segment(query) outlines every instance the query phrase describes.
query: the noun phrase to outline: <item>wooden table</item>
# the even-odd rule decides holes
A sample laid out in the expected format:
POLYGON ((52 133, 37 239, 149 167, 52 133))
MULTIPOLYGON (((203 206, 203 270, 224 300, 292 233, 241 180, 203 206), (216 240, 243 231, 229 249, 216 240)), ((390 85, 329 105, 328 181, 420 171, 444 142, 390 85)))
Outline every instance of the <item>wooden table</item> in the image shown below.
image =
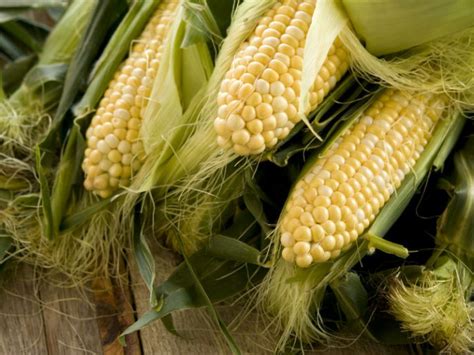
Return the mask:
MULTIPOLYGON (((180 337, 170 334, 160 322, 156 322, 136 334, 131 335, 126 339, 127 347, 123 348, 117 341, 118 334, 138 317, 148 310, 148 292, 132 261, 129 266, 129 285, 121 287, 106 280, 96 280, 101 286, 102 292, 54 286, 60 279, 53 283, 43 276, 43 272, 27 265, 18 265, 11 273, 10 278, 0 286, 0 354, 122 354, 138 355, 165 354, 227 354, 229 351, 218 332, 214 330, 204 312, 200 310, 181 311, 173 317, 180 337)), ((224 321, 231 325, 231 331, 245 354, 263 354, 272 353, 271 345, 260 336, 255 321, 237 326, 231 324, 241 308, 234 306, 219 306, 217 308, 224 321)), ((388 347, 373 343, 359 342, 344 348, 323 350, 325 354, 408 354, 406 347, 388 347)), ((179 261, 172 253, 154 245, 159 281, 164 279, 179 261)))

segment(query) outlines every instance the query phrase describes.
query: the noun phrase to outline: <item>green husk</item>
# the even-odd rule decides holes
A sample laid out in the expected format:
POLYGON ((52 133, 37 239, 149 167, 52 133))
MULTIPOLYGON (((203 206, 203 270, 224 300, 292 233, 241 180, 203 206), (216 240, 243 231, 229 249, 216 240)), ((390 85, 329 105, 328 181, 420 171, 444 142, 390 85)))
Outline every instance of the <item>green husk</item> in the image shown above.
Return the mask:
POLYGON ((183 43, 186 46, 201 41, 203 37, 206 38, 211 38, 213 43, 218 46, 225 37, 226 32, 231 20, 230 16, 223 16, 223 14, 232 14, 234 11, 240 0, 235 1, 231 0, 221 1, 223 0, 188 0, 183 3, 185 11, 185 17, 187 21, 191 25, 187 30, 183 43))
POLYGON ((0 29, 4 31, 34 52, 38 54, 41 50, 41 44, 38 40, 31 36, 27 29, 24 25, 19 22, 15 22, 11 21, 13 22, 0 23, 0 29))
MULTIPOLYGON (((307 269, 301 269, 289 264, 280 258, 280 247, 278 226, 271 236, 272 240, 272 259, 275 266, 269 271, 258 292, 258 302, 263 312, 273 319, 273 324, 280 329, 281 335, 277 345, 278 349, 283 349, 293 335, 297 341, 305 343, 315 341, 326 343, 339 340, 327 331, 319 313, 324 297, 327 286, 343 276, 378 244, 370 236, 374 235, 380 237, 384 235, 400 215, 426 174, 430 171, 432 164, 444 142, 457 139, 459 132, 458 127, 464 124, 464 118, 455 110, 448 110, 435 129, 431 140, 413 168, 412 172, 408 174, 397 191, 384 206, 372 224, 354 246, 334 260, 314 265, 307 269)), ((330 138, 322 149, 314 154, 314 158, 309 160, 305 167, 310 168, 313 159, 317 159, 345 129, 357 119, 370 101, 356 112, 335 135, 330 138)), ((387 249, 392 253, 405 255, 404 248, 390 245, 387 249)))
POLYGON ((473 157, 474 139, 470 138, 462 149, 454 155, 454 171, 447 176, 451 186, 451 199, 438 221, 436 240, 437 248, 420 275, 416 278, 403 275, 404 268, 389 279, 387 295, 390 311, 401 323, 402 329, 410 332, 415 341, 428 342, 442 352, 467 353, 474 348, 474 305, 472 298, 474 291, 474 265, 473 220, 474 180, 474 162, 473 157))
POLYGON ((22 80, 26 74, 33 66, 37 60, 36 55, 31 54, 14 61, 6 64, 2 69, 2 85, 5 95, 0 96, 0 100, 4 100, 6 95, 12 94, 21 84, 22 80))
MULTIPOLYGON (((1 139, 5 141, 11 140, 27 150, 40 140, 49 125, 50 118, 48 113, 57 102, 61 93, 62 78, 65 67, 60 74, 54 74, 62 65, 66 66, 73 56, 96 3, 95 1, 88 1, 84 3, 80 1, 74 1, 57 24, 50 33, 40 53, 38 63, 29 72, 20 88, 5 101, 0 102, 0 125, 1 139)), ((2 150, 7 147, 5 144, 2 150)))
POLYGON ((318 2, 312 18, 312 24, 308 31, 304 55, 301 85, 301 98, 300 96, 298 111, 304 122, 310 127, 306 119, 310 106, 309 96, 311 88, 328 54, 329 50, 335 39, 341 31, 347 24, 348 20, 336 2, 322 1, 324 2, 318 2))
POLYGON ((67 67, 73 56, 97 2, 89 0, 85 5, 80 1, 74 1, 60 20, 50 33, 39 57, 38 63, 28 71, 20 87, 9 97, 0 100, 0 175, 28 181, 28 186, 21 190, 31 193, 37 184, 35 173, 35 145, 46 135, 51 123, 51 114, 59 99, 67 67))
POLYGON ((470 270, 474 270, 474 238, 471 238, 474 234, 474 138, 470 138, 463 149, 454 155, 454 172, 449 179, 454 189, 450 191, 451 199, 447 207, 438 222, 438 231, 436 239, 437 246, 447 249, 461 260, 470 270))
POLYGON ((0 3, 0 8, 7 8, 5 9, 11 8, 15 9, 22 8, 30 8, 34 7, 39 8, 44 7, 63 6, 68 3, 64 0, 3 0, 1 4, 0 3))
POLYGON ((358 36, 363 42, 369 52, 377 56, 398 52, 463 30, 474 25, 474 11, 472 11, 472 2, 468 0, 437 0, 423 1, 401 0, 396 1, 390 0, 380 0, 375 2, 368 0, 342 0, 345 9, 358 36))
MULTIPOLYGON (((55 238, 58 234, 63 214, 69 202, 71 187, 79 179, 80 168, 77 162, 81 161, 85 144, 79 128, 67 114, 76 97, 85 74, 89 72, 92 63, 99 51, 102 44, 114 22, 119 19, 127 8, 125 1, 101 2, 95 9, 94 15, 69 66, 64 82, 63 91, 53 118, 53 123, 45 139, 40 142, 39 147, 41 158, 37 160, 38 174, 41 178, 41 170, 49 168, 56 162, 57 156, 61 154, 61 162, 56 168, 52 193, 47 196, 43 196, 43 203, 45 216, 51 216, 44 221, 45 236, 50 239, 55 238), (69 131, 66 143, 64 144, 63 131, 69 131), (46 210, 46 201, 50 199, 51 211, 46 210), (62 152, 57 147, 66 146, 62 152), (114 15, 109 14, 113 8, 114 15)), ((43 183, 41 191, 50 189, 43 183)))

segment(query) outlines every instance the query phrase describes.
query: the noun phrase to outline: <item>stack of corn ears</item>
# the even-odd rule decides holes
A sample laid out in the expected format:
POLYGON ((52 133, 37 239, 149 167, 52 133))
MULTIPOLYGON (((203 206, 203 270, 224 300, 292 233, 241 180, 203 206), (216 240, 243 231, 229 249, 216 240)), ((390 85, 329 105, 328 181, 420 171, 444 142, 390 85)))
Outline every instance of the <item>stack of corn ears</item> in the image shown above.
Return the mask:
MULTIPOLYGON (((129 112, 117 110, 106 112, 106 105, 112 110, 108 95, 113 95, 112 88, 107 92, 88 131, 88 146, 83 168, 86 174, 85 187, 104 198, 110 196, 118 187, 131 185, 121 205, 120 218, 128 225, 130 211, 140 198, 138 193, 152 192, 155 204, 167 196, 160 209, 158 226, 169 235, 179 234, 185 250, 191 252, 196 251, 210 231, 206 227, 201 234, 185 224, 201 224, 195 220, 206 214, 208 195, 218 196, 212 205, 216 211, 210 220, 219 221, 219 201, 224 204, 242 194, 242 185, 236 175, 247 169, 254 169, 253 160, 237 159, 242 155, 254 155, 269 151, 286 138, 296 125, 320 105, 351 65, 369 75, 374 75, 398 87, 442 92, 448 89, 455 92, 459 84, 456 78, 436 77, 440 71, 427 69, 414 78, 406 74, 438 52, 439 48, 424 48, 414 55, 386 64, 367 53, 349 28, 347 17, 342 16, 338 8, 321 1, 321 7, 315 7, 315 2, 244 1, 238 8, 227 36, 221 47, 213 73, 206 88, 199 92, 187 111, 177 120, 167 120, 168 125, 163 125, 159 117, 174 117, 167 110, 181 105, 171 105, 157 108, 153 105, 143 113, 143 129, 138 134, 138 102, 124 104, 129 112), (106 131, 102 135, 96 125, 102 114, 119 122, 121 113, 130 126, 116 129, 106 145, 106 131), (228 179, 233 179, 238 185, 232 193, 221 187, 228 185, 228 179), (233 173, 225 173, 231 164, 241 166, 233 173), (203 234, 202 238, 187 235, 185 228, 195 235, 203 234), (196 191, 205 190, 205 196, 196 196, 196 191), (134 144, 131 140, 136 139, 139 135, 141 139, 134 144), (324 18, 335 19, 327 24, 324 18), (322 44, 313 49, 313 42, 322 44), (151 114, 158 119, 148 119, 151 114), (306 46, 307 39, 311 46, 306 46)), ((161 93, 171 91, 163 87, 153 94, 162 102, 169 102, 172 98, 161 93)), ((124 91, 111 96, 111 100, 132 100, 124 91)), ((438 56, 444 66, 458 65, 438 56)), ((116 74, 124 80, 126 73, 116 74)))
MULTIPOLYGON (((253 8, 252 15, 263 15, 246 35, 242 35, 239 14, 233 20, 238 29, 231 27, 211 80, 212 100, 203 111, 202 134, 194 134, 199 138, 212 136, 209 122, 213 121, 217 137, 216 143, 225 150, 217 149, 199 172, 190 177, 183 189, 211 191, 219 202, 219 193, 226 184, 229 174, 224 173, 231 163, 244 169, 253 169, 252 160, 238 160, 236 156, 266 153, 271 158, 271 149, 287 136, 293 128, 321 103, 349 66, 366 77, 390 87, 350 117, 344 118, 347 122, 309 162, 290 195, 274 234, 274 265, 260 289, 261 304, 284 327, 280 346, 284 346, 290 335, 306 341, 328 339, 327 334, 317 315, 326 287, 356 264, 362 256, 376 248, 406 257, 407 251, 380 238, 388 230, 434 163, 438 168, 460 133, 464 120, 458 108, 472 105, 472 77, 468 74, 472 69, 471 28, 416 48, 390 60, 380 60, 368 53, 354 35, 347 19, 333 3, 321 2, 315 9, 314 2, 267 2, 267 10, 247 1, 241 9, 253 8), (227 55, 225 44, 233 45, 233 56, 227 55), (233 39, 248 38, 237 46, 233 39), (321 42, 321 51, 311 47, 321 42), (219 72, 225 62, 228 70, 219 72)), ((192 219, 187 211, 200 211, 195 196, 186 205, 186 191, 178 190, 176 210, 184 210, 181 224, 173 221, 183 239, 183 224, 192 219)), ((193 135, 177 155, 184 160, 199 146, 193 135)), ((402 43, 395 51, 406 49, 402 43)), ((242 184, 239 180, 235 190, 242 184)))
MULTIPOLYGON (((199 220, 215 221, 207 231, 207 237, 220 225, 219 212, 229 205, 229 191, 233 191, 234 199, 244 194, 243 171, 252 172, 261 158, 272 160, 293 129, 301 128, 302 121, 316 137, 326 126, 313 121, 310 126, 307 117, 321 106, 349 68, 365 78, 389 87, 375 96, 349 117, 344 117, 342 125, 310 159, 290 194, 274 233, 271 257, 272 267, 260 288, 259 298, 266 312, 277 319, 283 333, 279 346, 283 347, 291 335, 303 341, 322 340, 330 338, 317 313, 326 288, 349 270, 367 253, 377 249, 405 257, 408 251, 381 238, 397 218, 433 164, 439 168, 456 140, 464 124, 460 107, 472 107, 472 33, 471 20, 444 33, 457 33, 424 44, 435 37, 422 37, 390 42, 388 47, 379 41, 369 45, 373 53, 383 55, 417 47, 386 59, 379 59, 367 51, 355 34, 346 13, 336 2, 294 1, 244 1, 237 11, 223 45, 207 89, 208 100, 201 110, 194 132, 162 171, 156 172, 154 183, 159 186, 178 181, 186 168, 202 164, 166 197, 165 211, 172 217, 160 219, 160 226, 169 222, 166 233, 179 240, 178 247, 183 250, 183 241, 195 242, 199 220), (204 212, 210 207, 216 211, 211 217, 204 212), (205 203, 210 195, 214 203, 205 203), (254 155, 256 159, 238 157, 254 155), (236 180, 229 189, 230 179, 236 180)), ((344 4, 349 12, 358 10, 356 3, 348 1, 344 4)), ((198 246, 184 249, 194 251, 198 246)))
MULTIPOLYGON (((260 160, 274 160, 280 147, 308 122, 306 117, 334 99, 331 92, 348 90, 348 80, 340 80, 350 67, 368 79, 402 90, 447 94, 453 102, 469 102, 470 98, 464 96, 474 84, 468 73, 471 67, 462 64, 471 60, 469 41, 473 29, 468 29, 454 37, 445 37, 440 41, 405 52, 388 60, 377 59, 364 48, 351 29, 348 19, 333 2, 322 2, 315 8, 315 2, 281 1, 245 1, 238 9, 223 45, 207 89, 207 103, 202 107, 194 132, 163 168, 155 173, 154 184, 158 186, 173 184, 187 174, 184 179, 167 198, 167 210, 183 212, 180 219, 172 218, 166 233, 178 229, 181 239, 193 240, 184 234, 185 225, 194 215, 201 216, 200 207, 207 197, 196 197, 196 190, 216 196, 215 202, 225 205, 229 198, 221 191, 236 174, 255 169, 260 160), (225 173, 230 169, 237 169, 234 174, 225 173), (438 67, 425 64, 437 61, 438 67), (204 148, 202 141, 209 142, 204 148)), ((323 121, 324 115, 307 127, 316 135, 330 124, 330 120, 323 121)), ((235 197, 243 194, 242 184, 237 183, 233 189, 235 197)), ((405 49, 408 44, 401 44, 395 51, 405 49)), ((185 249, 197 250, 196 246, 185 249)))
MULTIPOLYGON (((20 129, 25 123, 1 114, 7 137, 26 146, 30 153, 29 170, 38 177, 37 185, 1 212, 1 225, 25 260, 65 273, 82 283, 99 274, 116 275, 131 237, 155 233, 164 234, 175 249, 188 256, 207 244, 210 236, 225 229, 242 208, 240 202, 262 161, 285 165, 296 154, 314 149, 290 192, 264 250, 266 266, 271 266, 255 297, 266 315, 271 316, 281 333, 278 347, 283 350, 291 336, 305 342, 327 341, 330 337, 318 313, 328 287, 335 289, 338 281, 365 255, 378 249, 404 257, 408 250, 382 239, 432 167, 440 168, 465 124, 461 110, 473 107, 474 59, 472 16, 441 0, 437 11, 426 12, 424 5, 414 5, 409 26, 400 20, 406 7, 387 0, 365 9, 364 1, 260 0, 226 1, 227 11, 219 15, 232 20, 229 28, 225 19, 218 20, 205 1, 163 0, 155 2, 134 2, 114 32, 88 79, 86 91, 73 110, 75 121, 68 126, 59 164, 49 162, 48 144, 61 136, 57 127, 48 130, 48 121, 40 118, 51 109, 48 100, 30 100, 31 91, 23 86, 2 106, 9 107, 26 101, 34 103, 26 124, 40 123, 41 132, 20 129), (334 102, 353 91, 356 102, 343 103, 345 110, 330 115, 334 102), (355 78, 380 85, 380 89, 363 96, 355 78), (433 18, 447 15, 445 23, 433 33, 433 18), (388 24, 373 23, 376 13, 383 14, 388 24), (295 141, 297 136, 310 136, 311 140, 295 141), (417 31, 419 36, 408 35, 406 31, 417 31)), ((45 46, 45 53, 49 53, 48 43, 59 43, 53 34, 63 36, 68 30, 58 25, 45 46)), ((88 14, 92 9, 74 2, 60 23, 74 23, 67 19, 77 6, 88 14)), ((76 34, 80 36, 88 21, 79 16, 76 34)), ((46 56, 39 63, 52 63, 69 61, 46 56)))

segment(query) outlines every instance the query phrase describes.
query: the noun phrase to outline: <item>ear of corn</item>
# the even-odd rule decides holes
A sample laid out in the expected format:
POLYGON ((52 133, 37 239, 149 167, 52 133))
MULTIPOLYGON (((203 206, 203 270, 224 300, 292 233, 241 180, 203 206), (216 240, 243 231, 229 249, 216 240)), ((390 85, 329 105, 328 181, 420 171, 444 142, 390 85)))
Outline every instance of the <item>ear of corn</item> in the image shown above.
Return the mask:
POLYGON ((427 143, 436 124, 444 110, 446 98, 438 95, 416 95, 395 90, 388 90, 365 111, 360 119, 355 123, 320 157, 311 166, 298 182, 290 195, 281 218, 280 228, 283 258, 302 267, 308 267, 314 262, 324 262, 335 257, 352 245, 376 217, 378 212, 401 184, 406 174, 412 169, 427 143))
POLYGON ((168 0, 159 4, 155 13, 134 46, 130 55, 118 71, 109 86, 86 133, 88 146, 85 152, 83 167, 86 177, 84 185, 87 190, 93 191, 103 198, 110 196, 119 186, 129 186, 131 177, 140 169, 144 156, 143 145, 139 138, 139 132, 141 127, 143 113, 150 95, 153 82, 156 76, 170 28, 176 13, 179 0, 168 0))
MULTIPOLYGON (((45 233, 40 230, 36 213, 23 221, 16 231, 20 245, 30 243, 32 239, 39 242, 33 245, 28 259, 47 267, 61 270, 81 285, 96 274, 118 275, 117 262, 133 228, 134 208, 143 196, 132 191, 122 191, 120 196, 99 201, 91 194, 75 189, 76 178, 73 174, 77 166, 80 171, 81 162, 77 160, 77 151, 84 152, 81 127, 87 128, 89 113, 100 99, 106 86, 100 80, 107 82, 132 44, 133 54, 121 67, 110 85, 107 95, 113 95, 115 89, 120 88, 122 97, 109 98, 108 105, 123 102, 123 98, 127 93, 122 90, 127 85, 134 84, 143 68, 139 65, 130 72, 126 72, 134 62, 146 60, 146 74, 154 74, 153 81, 145 75, 139 80, 140 85, 133 89, 137 92, 128 108, 120 107, 114 108, 113 112, 120 108, 128 112, 132 106, 140 109, 140 132, 131 145, 140 142, 142 155, 146 153, 161 155, 154 146, 167 147, 176 131, 190 123, 181 120, 183 111, 192 105, 193 97, 207 82, 213 64, 206 43, 200 42, 185 48, 181 47, 186 27, 180 8, 181 2, 161 1, 161 9, 168 12, 167 19, 173 23, 160 24, 155 18, 149 27, 153 33, 165 29, 167 33, 158 40, 150 40, 150 32, 135 42, 131 40, 144 27, 154 10, 160 11, 158 2, 138 2, 134 3, 114 34, 92 73, 91 84, 75 110, 77 116, 56 172, 56 178, 69 174, 68 179, 56 179, 53 193, 62 204, 66 192, 71 196, 67 208, 56 210, 57 204, 52 205, 54 235, 61 235, 52 241, 45 238, 45 233), (132 78, 130 83, 119 83, 123 74, 128 75, 128 79, 132 78), (147 88, 148 93, 138 93, 141 85, 147 88), (159 58, 158 67, 150 68, 150 63, 156 63, 159 58), (154 49, 150 49, 150 43, 154 45, 154 49), (156 57, 150 58, 151 53, 156 57)), ((111 106, 102 106, 96 111, 95 120, 96 126, 88 131, 104 128, 117 121, 105 122, 100 114, 111 106)), ((139 131, 137 128, 129 127, 130 122, 136 124, 137 120, 130 115, 125 128, 114 127, 114 132, 118 129, 139 131)), ((108 196, 116 190, 104 192, 96 189, 97 195, 108 196)), ((149 170, 139 168, 145 180, 149 175, 149 170)), ((134 179, 140 188, 143 179, 134 179)), ((148 211, 154 210, 154 201, 148 211)), ((154 217, 151 212, 145 216, 154 217)), ((9 229, 15 225, 9 222, 9 229)), ((145 209, 150 206, 143 203, 145 209)), ((152 167, 155 162, 150 160, 152 167)), ((107 179, 115 178, 109 175, 107 179)))
MULTIPOLYGON (((55 232, 61 234, 60 238, 47 239, 40 225, 43 217, 34 208, 25 212, 16 210, 16 205, 9 209, 6 224, 15 236, 17 245, 21 248, 27 247, 28 252, 21 256, 27 261, 44 266, 48 269, 60 270, 69 276, 73 282, 81 284, 98 274, 117 276, 120 272, 116 267, 128 235, 126 230, 120 228, 120 223, 126 219, 128 229, 132 225, 131 218, 119 219, 117 211, 119 204, 115 204, 108 200, 92 205, 91 194, 70 194, 71 198, 69 205, 59 211, 53 209, 55 232)), ((76 165, 80 166, 81 162, 76 160, 77 149, 83 150, 82 136, 76 135, 85 120, 84 117, 97 99, 103 86, 95 84, 88 89, 79 111, 81 116, 76 119, 76 124, 70 134, 75 139, 69 139, 56 171, 59 177, 64 175, 64 171, 69 172, 70 184, 55 180, 55 193, 61 194, 66 189, 77 191, 71 186, 75 181, 74 173, 76 165)), ((137 2, 130 10, 118 29, 119 33, 114 35, 103 55, 116 63, 123 53, 127 52, 132 34, 143 27, 143 21, 151 15, 150 8, 155 8, 157 4, 151 2, 141 3, 137 2)), ((110 65, 103 64, 93 73, 99 77, 106 78, 111 69, 110 65)), ((164 42, 165 49, 160 53, 166 53, 169 46, 164 42)), ((135 55, 131 60, 140 60, 141 56, 135 55)), ((171 19, 181 20, 178 15, 171 19)), ((172 66, 170 71, 178 71, 172 66)), ((183 78, 178 75, 178 81, 183 78)), ((180 5, 176 2, 176 9, 180 5)), ((127 213, 134 210, 130 208, 127 213)), ((103 59, 98 62, 104 63, 103 59)))
MULTIPOLYGON (((380 98, 376 97, 369 105, 354 113, 342 130, 333 137, 315 158, 306 165, 301 177, 301 183, 290 194, 273 237, 275 265, 271 269, 259 289, 259 300, 264 312, 275 319, 281 332, 279 347, 284 347, 290 337, 295 336, 303 341, 324 341, 330 338, 323 322, 319 316, 320 307, 323 301, 327 286, 350 270, 368 253, 370 248, 378 247, 382 250, 390 250, 383 245, 383 238, 371 238, 372 235, 383 236, 399 216, 430 169, 442 146, 457 139, 459 132, 458 128, 463 126, 465 120, 456 112, 446 109, 448 104, 442 96, 432 95, 421 95, 408 92, 398 92, 392 89, 385 92, 380 98), (287 207, 291 203, 293 196, 301 202, 307 198, 300 192, 292 195, 308 183, 307 190, 311 192, 309 183, 316 177, 312 170, 323 158, 325 163, 338 163, 328 160, 333 154, 332 147, 338 150, 347 149, 346 146, 362 147, 361 141, 370 133, 377 137, 377 132, 385 132, 384 154, 394 157, 383 165, 387 170, 389 165, 395 165, 397 151, 402 152, 409 147, 416 151, 417 142, 421 144, 422 148, 417 159, 412 156, 402 161, 396 168, 406 171, 403 176, 398 177, 400 184, 387 201, 384 195, 389 193, 389 189, 379 189, 374 180, 376 176, 386 178, 384 170, 374 166, 375 174, 368 165, 364 170, 364 163, 369 161, 370 152, 366 152, 348 149, 357 155, 359 159, 344 158, 344 163, 359 160, 356 168, 350 164, 340 164, 349 167, 348 171, 341 171, 352 178, 358 173, 364 172, 363 177, 365 186, 360 186, 360 192, 374 202, 378 201, 378 211, 365 202, 360 210, 364 213, 361 230, 357 231, 359 221, 357 216, 354 238, 358 242, 352 242, 336 247, 337 239, 329 238, 331 243, 321 245, 322 240, 314 241, 306 237, 302 250, 296 249, 299 254, 295 254, 293 249, 299 242, 294 239, 295 228, 283 237, 281 233, 283 226, 291 220, 287 218, 291 209, 287 207), (413 133, 402 135, 401 143, 399 133, 390 133, 391 129, 386 130, 381 126, 389 127, 382 122, 382 126, 377 125, 367 125, 363 131, 355 129, 365 118, 373 122, 379 118, 375 111, 382 111, 384 107, 379 100, 384 96, 387 100, 391 95, 399 95, 406 100, 413 100, 410 105, 411 113, 406 109, 406 116, 401 116, 390 127, 406 121, 406 117, 421 118, 420 126, 412 127, 413 133), (371 222, 363 208, 371 208, 376 218, 371 222), (364 221, 368 219, 369 228, 364 228, 364 221), (344 139, 350 136, 349 142, 343 145, 344 139), (291 251, 281 255, 284 248, 291 251), (391 146, 396 146, 397 150, 391 150, 391 146), (290 235, 295 243, 291 245, 290 235), (401 144, 405 140, 412 143, 401 144), (332 250, 324 250, 327 245, 332 250), (303 257, 297 261, 298 255, 303 257), (303 180, 309 175, 308 181, 303 180), (414 164, 409 159, 415 159, 414 164), (370 183, 365 173, 370 177, 370 183), (293 300, 289 305, 288 299, 293 300), (321 261, 327 258, 332 260, 321 261), (321 259, 316 258, 321 254, 321 259), (363 237, 358 236, 363 233, 363 237)), ((332 189, 331 198, 342 183, 335 187, 331 181, 328 186, 322 185, 322 204, 318 206, 305 202, 311 211, 316 207, 323 207, 327 205, 325 193, 332 189)), ((348 198, 344 195, 346 202, 352 197, 356 205, 348 206, 352 216, 360 209, 355 198, 357 191, 348 198)), ((394 106, 380 116, 385 120, 394 106)), ((385 187, 396 182, 395 178, 384 183, 385 187)), ((339 169, 330 169, 329 176, 323 180, 331 179, 332 172, 339 169)), ((321 229, 317 227, 312 229, 320 235, 321 229)), ((315 195, 307 194, 312 202, 315 195)), ((325 225, 332 232, 332 224, 325 225)), ((343 222, 341 210, 341 218, 336 214, 338 220, 343 222)), ((312 227, 320 225, 314 220, 312 227)), ((329 220, 329 210, 324 215, 329 220)), ((298 226, 304 226, 298 218, 298 226)), ((323 227, 324 238, 328 235, 323 227)), ((333 201, 330 197, 328 208, 333 201)), ((375 143, 371 150, 377 148, 375 143)), ((342 244, 343 238, 338 238, 342 244)))
MULTIPOLYGON (((214 124, 218 137, 218 144, 223 147, 232 147, 235 153, 239 155, 257 154, 275 146, 279 140, 284 139, 301 117, 298 113, 303 64, 303 55, 305 50, 307 33, 311 23, 316 1, 278 1, 259 21, 253 33, 240 47, 234 58, 230 69, 226 74, 217 97, 218 111, 214 124)), ((348 68, 348 54, 337 38, 330 48, 327 56, 310 90, 310 111, 314 110, 341 78, 348 68)))

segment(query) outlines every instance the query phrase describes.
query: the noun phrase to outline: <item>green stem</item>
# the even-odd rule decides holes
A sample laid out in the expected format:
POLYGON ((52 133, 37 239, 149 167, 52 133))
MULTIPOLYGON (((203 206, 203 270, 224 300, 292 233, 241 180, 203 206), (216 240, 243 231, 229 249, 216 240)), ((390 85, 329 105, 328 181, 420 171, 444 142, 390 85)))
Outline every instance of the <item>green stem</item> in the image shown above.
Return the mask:
POLYGON ((391 242, 373 234, 367 233, 364 237, 368 240, 369 244, 368 245, 369 250, 373 248, 378 249, 388 254, 394 255, 404 259, 408 257, 409 253, 408 249, 402 245, 395 243, 391 242))

